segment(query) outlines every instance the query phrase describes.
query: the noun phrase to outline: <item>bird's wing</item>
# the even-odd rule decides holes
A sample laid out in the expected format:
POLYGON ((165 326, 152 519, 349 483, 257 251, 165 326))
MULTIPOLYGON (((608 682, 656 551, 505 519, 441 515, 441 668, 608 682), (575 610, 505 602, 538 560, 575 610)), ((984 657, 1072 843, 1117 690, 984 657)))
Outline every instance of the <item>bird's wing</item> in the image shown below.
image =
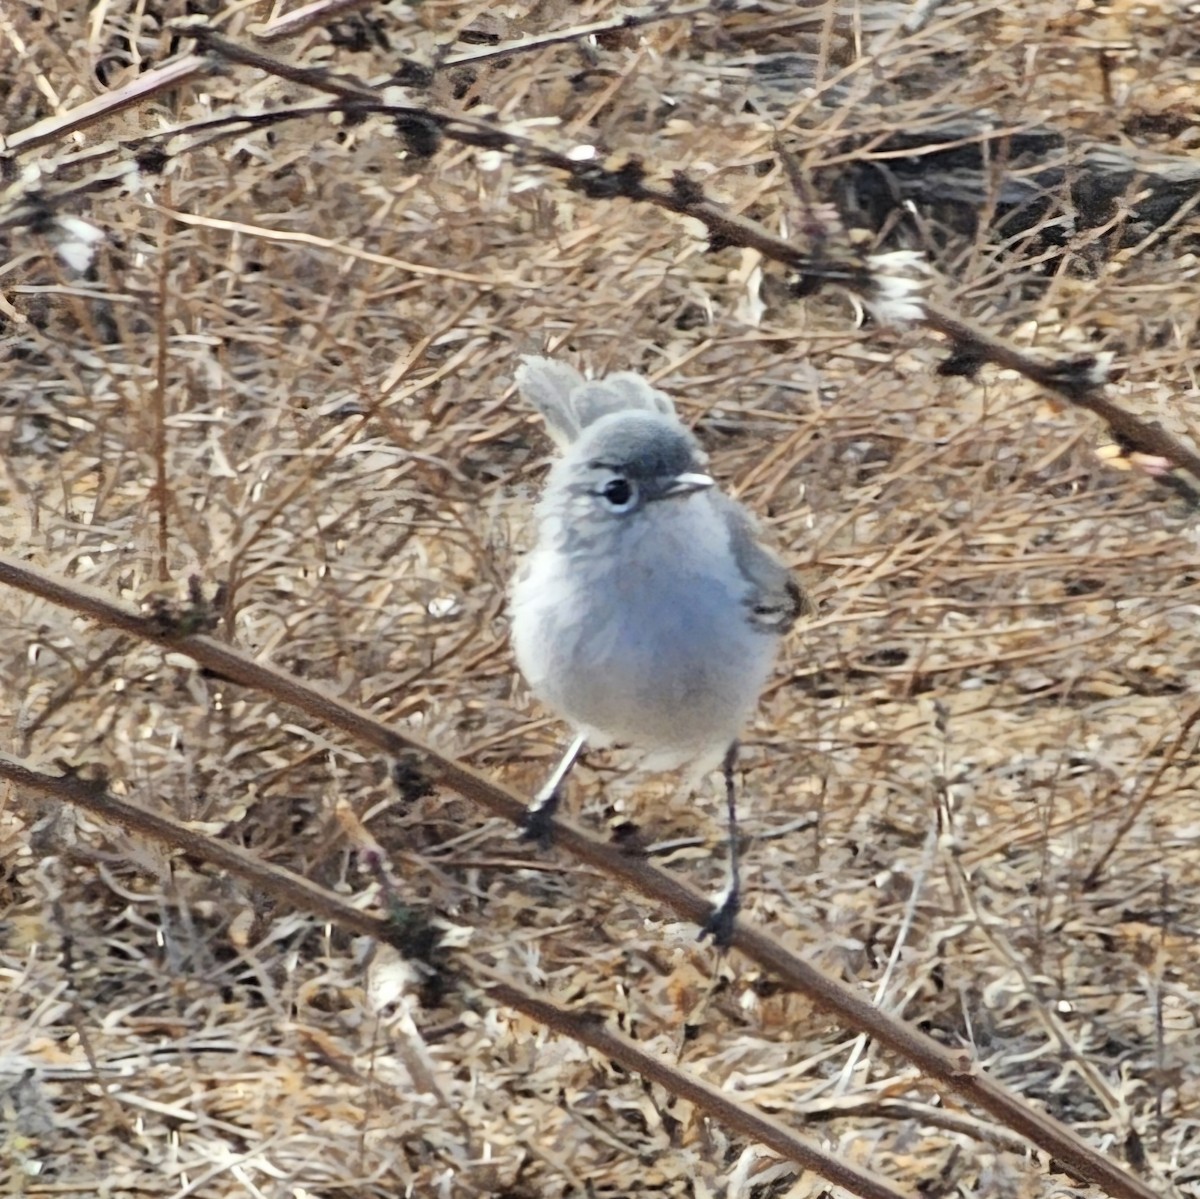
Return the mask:
POLYGON ((783 633, 799 616, 811 614, 813 610, 810 600, 789 569, 775 553, 762 544, 758 524, 749 511, 736 501, 720 492, 713 492, 713 498, 719 505, 726 520, 735 559, 751 590, 747 603, 752 623, 761 630, 783 633))
POLYGON ((543 417, 552 438, 561 449, 570 445, 586 427, 608 413, 632 410, 648 410, 667 415, 675 415, 674 405, 669 397, 634 372, 620 372, 597 381, 587 381, 572 367, 543 357, 525 356, 516 372, 516 383, 521 394, 543 417))

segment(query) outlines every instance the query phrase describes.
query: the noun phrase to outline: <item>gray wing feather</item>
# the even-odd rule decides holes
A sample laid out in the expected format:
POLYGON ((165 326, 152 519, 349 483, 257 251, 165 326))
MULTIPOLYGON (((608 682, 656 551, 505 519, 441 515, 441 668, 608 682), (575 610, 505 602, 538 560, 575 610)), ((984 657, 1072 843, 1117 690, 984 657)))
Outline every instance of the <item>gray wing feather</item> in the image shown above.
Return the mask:
POLYGON ((619 372, 597 381, 587 381, 574 368, 544 357, 524 356, 516 372, 516 383, 521 394, 543 417, 552 438, 561 449, 570 445, 586 427, 608 413, 631 410, 647 410, 666 415, 675 415, 674 405, 668 396, 654 388, 635 372, 619 372))
POLYGON ((812 613, 811 602, 788 568, 777 555, 762 544, 756 520, 743 506, 722 493, 714 492, 714 498, 724 510, 735 560, 751 587, 751 593, 747 602, 751 623, 762 630, 783 633, 800 616, 812 613))

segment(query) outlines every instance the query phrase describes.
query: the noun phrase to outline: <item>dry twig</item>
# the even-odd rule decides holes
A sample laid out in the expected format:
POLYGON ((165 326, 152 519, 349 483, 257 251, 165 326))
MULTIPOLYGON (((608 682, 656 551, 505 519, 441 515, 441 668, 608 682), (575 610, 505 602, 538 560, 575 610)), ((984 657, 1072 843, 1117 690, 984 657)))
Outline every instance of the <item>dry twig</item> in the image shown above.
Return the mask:
MULTIPOLYGON (((855 991, 809 965, 761 929, 739 921, 730 944, 783 982, 834 1014, 848 1027, 869 1035, 915 1065, 935 1081, 975 1103, 1051 1155, 1080 1179, 1099 1185, 1114 1199, 1155 1199, 1155 1192, 1107 1159, 1060 1122, 1037 1110, 983 1073, 967 1051, 951 1051, 905 1023, 886 1016, 855 991)), ((192 657, 196 662, 236 682, 258 690, 391 755, 416 754, 434 779, 517 826, 525 817, 526 801, 456 760, 313 687, 214 639, 174 628, 161 618, 141 615, 98 594, 6 557, 0 557, 0 581, 64 606, 101 623, 192 657)), ((669 873, 656 868, 586 834, 574 824, 557 817, 553 820, 555 845, 701 926, 712 914, 711 901, 669 873)), ((0 763, 0 770, 15 778, 16 765, 0 763)))

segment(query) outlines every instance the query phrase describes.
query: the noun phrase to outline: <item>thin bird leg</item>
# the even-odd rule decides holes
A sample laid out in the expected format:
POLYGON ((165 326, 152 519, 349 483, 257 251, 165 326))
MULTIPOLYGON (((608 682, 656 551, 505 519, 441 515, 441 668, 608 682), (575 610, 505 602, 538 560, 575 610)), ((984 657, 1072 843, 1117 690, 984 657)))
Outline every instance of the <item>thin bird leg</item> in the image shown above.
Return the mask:
POLYGON ((552 773, 527 808, 523 818, 520 841, 537 841, 541 847, 547 848, 552 842, 552 819, 561 800, 564 782, 582 752, 585 742, 584 736, 576 735, 552 773))
POLYGON ((714 910, 704 924, 699 935, 700 940, 711 934, 715 948, 726 949, 731 941, 740 904, 739 840, 737 824, 735 771, 739 748, 739 743, 735 740, 729 747, 723 760, 722 768, 725 784, 728 819, 728 874, 726 887, 714 903, 714 910))

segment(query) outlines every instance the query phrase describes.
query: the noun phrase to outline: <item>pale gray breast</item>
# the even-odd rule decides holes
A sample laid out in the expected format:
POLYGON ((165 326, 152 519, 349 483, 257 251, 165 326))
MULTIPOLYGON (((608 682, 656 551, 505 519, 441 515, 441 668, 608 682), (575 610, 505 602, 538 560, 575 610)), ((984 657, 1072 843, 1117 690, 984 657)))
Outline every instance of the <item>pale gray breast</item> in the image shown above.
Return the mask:
POLYGON ((770 670, 777 639, 753 613, 765 595, 740 570, 724 517, 725 504, 714 505, 711 491, 653 505, 625 522, 603 521, 604 530, 585 554, 535 554, 521 587, 516 642, 527 676, 543 699, 575 723, 602 735, 602 739, 627 742, 686 761, 714 744, 728 744, 751 715, 770 670))

